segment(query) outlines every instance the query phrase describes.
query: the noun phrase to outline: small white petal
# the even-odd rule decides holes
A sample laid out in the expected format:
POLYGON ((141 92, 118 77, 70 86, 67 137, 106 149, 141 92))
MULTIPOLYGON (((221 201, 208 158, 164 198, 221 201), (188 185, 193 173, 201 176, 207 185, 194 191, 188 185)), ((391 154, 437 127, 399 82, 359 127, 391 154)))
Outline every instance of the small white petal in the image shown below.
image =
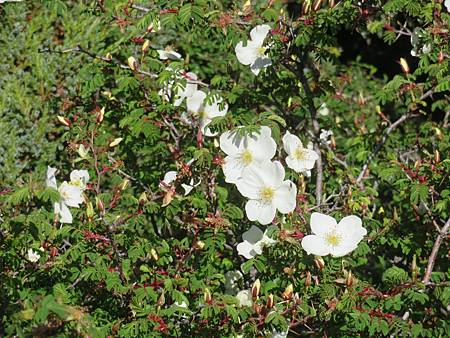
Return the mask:
POLYGON ((316 235, 321 236, 335 229, 337 225, 337 224, 336 220, 332 217, 321 213, 315 212, 311 214, 310 225, 312 232, 316 235))
POLYGON ((78 208, 81 203, 83 202, 82 195, 82 190, 77 186, 72 185, 66 182, 63 182, 59 188, 60 189, 58 189, 62 198, 67 206, 74 207, 78 208))
POLYGON ((252 306, 252 295, 250 290, 242 290, 237 293, 236 298, 238 300, 238 304, 240 307, 247 306, 245 307, 252 306))
MULTIPOLYGON (((240 156, 233 155, 235 156, 229 156, 225 157, 223 166, 222 167, 225 176, 225 180, 227 183, 231 183, 236 184, 238 178, 242 176, 242 171, 244 170, 245 166, 240 156)), ((257 196, 253 194, 252 196, 256 196, 254 198, 257 196)))
POLYGON ((250 67, 252 72, 257 76, 262 69, 272 65, 271 59, 268 57, 259 57, 255 59, 255 60, 251 65, 250 67))
POLYGON ((259 25, 254 27, 250 32, 250 34, 251 40, 260 45, 262 45, 267 35, 271 29, 269 25, 263 24, 264 25, 259 25))
POLYGON ((47 167, 46 180, 46 186, 49 187, 56 189, 57 189, 56 176, 57 169, 49 166, 47 167))
POLYGON ((178 53, 172 50, 167 50, 169 51, 163 50, 157 50, 157 51, 161 60, 165 60, 169 59, 172 60, 176 60, 181 58, 181 54, 178 53))
POLYGON ((248 169, 253 169, 253 166, 244 169, 242 176, 237 179, 235 184, 240 193, 244 196, 251 199, 257 199, 259 196, 260 189, 264 187, 264 183, 260 177, 256 175, 253 175, 253 171, 248 169))
POLYGON ((271 223, 275 217, 276 213, 276 209, 273 204, 263 202, 259 200, 249 200, 246 204, 245 208, 247 217, 251 221, 258 221, 260 224, 265 225, 271 223))
POLYGON ((162 182, 166 184, 167 185, 169 185, 176 180, 177 176, 177 171, 168 171, 164 176, 164 178, 162 182))
POLYGON ((284 149, 288 155, 292 155, 294 153, 295 149, 302 145, 302 144, 299 138, 288 131, 286 131, 285 135, 284 135, 282 140, 284 149))
POLYGON ((61 201, 59 204, 59 222, 61 223, 65 223, 70 224, 73 222, 73 218, 71 213, 68 207, 65 203, 61 201))
POLYGON ((261 46, 249 40, 248 39, 246 47, 241 40, 236 46, 235 49, 236 56, 239 62, 244 65, 249 65, 253 64, 257 57, 257 49, 261 46))
POLYGON ((253 245, 248 242, 245 241, 238 244, 237 247, 238 254, 243 256, 247 259, 250 259, 256 256, 256 252, 253 249, 253 245))
POLYGON ((341 257, 346 255, 350 253, 357 248, 357 243, 349 243, 345 242, 341 245, 334 247, 330 247, 330 254, 334 257, 341 257))
POLYGON ((327 246, 325 242, 321 237, 314 235, 308 235, 303 238, 301 244, 304 250, 309 254, 311 254, 319 256, 325 256, 329 254, 330 250, 329 246, 327 246))
POLYGON ((297 188, 295 184, 289 180, 285 180, 282 184, 275 192, 273 203, 280 213, 285 214, 292 212, 295 209, 296 203, 297 188))
POLYGON ((198 90, 193 93, 193 95, 187 98, 186 103, 188 111, 192 114, 197 115, 200 113, 203 108, 203 104, 204 100, 207 96, 205 92, 198 90))

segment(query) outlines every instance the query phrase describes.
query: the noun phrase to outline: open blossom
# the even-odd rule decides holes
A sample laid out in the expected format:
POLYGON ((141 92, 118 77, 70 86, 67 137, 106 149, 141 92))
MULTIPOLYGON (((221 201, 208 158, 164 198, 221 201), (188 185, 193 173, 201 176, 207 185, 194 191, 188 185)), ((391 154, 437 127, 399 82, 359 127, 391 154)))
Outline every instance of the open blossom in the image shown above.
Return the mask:
POLYGON ((276 226, 269 226, 264 232, 256 226, 253 225, 250 229, 243 233, 242 237, 244 241, 237 245, 237 250, 239 254, 243 256, 247 259, 250 259, 262 253, 264 246, 270 246, 277 242, 266 234, 273 229, 276 229, 276 226))
MULTIPOLYGON (((184 78, 186 81, 185 85, 178 84, 176 89, 176 93, 174 94, 172 89, 174 85, 175 80, 169 80, 166 86, 157 93, 162 96, 163 96, 165 100, 169 101, 172 97, 174 95, 173 102, 174 106, 180 106, 185 99, 190 97, 197 91, 198 85, 189 81, 197 81, 197 75, 192 72, 183 72, 177 71, 175 76, 176 80, 181 82, 184 78)), ((166 69, 171 70, 170 67, 166 69)))
POLYGON ((223 101, 221 98, 215 99, 210 103, 206 103, 207 94, 202 91, 198 90, 193 93, 193 96, 188 97, 186 102, 188 113, 198 118, 199 120, 199 124, 203 134, 206 136, 215 136, 216 134, 211 132, 207 126, 211 121, 214 117, 225 116, 228 110, 228 104, 224 103, 222 110, 220 107, 223 101))
POLYGON ((287 131, 283 138, 283 144, 284 148, 288 155, 286 158, 286 162, 289 168, 290 168, 297 172, 301 172, 306 173, 307 176, 311 176, 309 171, 314 167, 315 162, 318 158, 318 154, 312 149, 312 145, 313 144, 309 143, 306 149, 298 137, 292 134, 287 131))
POLYGON ((71 185, 78 186, 81 190, 85 190, 88 182, 90 178, 89 174, 87 170, 73 170, 70 174, 70 179, 71 179, 70 183, 71 185))
POLYGON ((244 65, 249 65, 252 72, 256 75, 258 75, 261 69, 271 65, 272 63, 269 57, 265 54, 268 47, 264 46, 264 41, 266 37, 270 30, 270 26, 266 25, 258 25, 251 30, 250 35, 251 40, 247 40, 247 44, 245 47, 242 40, 236 45, 235 50, 237 58, 240 63, 244 65))
MULTIPOLYGON (((83 203, 82 195, 82 191, 83 191, 81 187, 67 182, 63 182, 58 188, 55 175, 57 170, 54 168, 48 167, 47 172, 46 183, 47 187, 57 189, 60 195, 60 201, 54 203, 54 213, 58 215, 60 223, 72 223, 73 220, 72 215, 68 207, 72 207, 79 208, 79 204, 83 203)), ((74 177, 78 177, 75 173, 74 177)), ((86 177, 84 173, 82 177, 86 177)))
POLYGON ((333 217, 323 214, 315 212, 311 216, 310 224, 313 235, 309 235, 303 238, 301 244, 304 250, 309 254, 313 254, 319 256, 331 255, 335 257, 340 257, 346 255, 357 248, 357 246, 362 239, 367 233, 366 229, 362 226, 362 222, 360 218, 353 215, 345 217, 338 223, 336 221, 333 217))
POLYGON ((220 137, 220 147, 227 155, 224 160, 223 170, 225 177, 225 181, 229 183, 236 183, 238 178, 241 177, 244 169, 252 165, 268 160, 272 159, 276 152, 276 144, 274 140, 271 136, 271 129, 266 126, 262 126, 258 135, 254 134, 251 136, 247 135, 243 137, 239 135, 237 131, 230 131, 223 133, 220 137))
POLYGON ((196 183, 195 183, 193 178, 190 179, 189 184, 182 183, 181 185, 184 190, 184 196, 187 196, 193 189, 199 185, 200 185, 201 181, 200 180, 196 183))
POLYGON ((284 180, 285 176, 285 171, 283 165, 278 161, 273 162, 265 161, 256 166, 251 166, 246 168, 243 172, 241 177, 237 180, 236 185, 241 194, 249 199, 245 207, 247 217, 251 221, 257 221, 261 224, 265 225, 273 221, 277 210, 284 214, 290 213, 295 209, 297 189, 295 184, 289 180, 284 180))
POLYGON ((41 257, 38 252, 30 248, 27 253, 27 258, 30 262, 34 263, 38 261, 40 258, 41 257))
POLYGON ((319 137, 320 140, 325 142, 329 144, 331 143, 331 140, 328 139, 332 136, 333 136, 333 132, 334 131, 330 130, 321 129, 319 137))

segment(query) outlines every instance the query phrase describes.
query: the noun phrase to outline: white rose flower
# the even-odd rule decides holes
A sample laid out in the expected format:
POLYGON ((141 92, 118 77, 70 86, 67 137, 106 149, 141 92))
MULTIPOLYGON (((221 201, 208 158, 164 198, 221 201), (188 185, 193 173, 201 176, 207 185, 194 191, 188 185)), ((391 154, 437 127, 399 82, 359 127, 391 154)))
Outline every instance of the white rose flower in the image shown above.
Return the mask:
POLYGON ((165 60, 169 59, 172 60, 176 60, 181 58, 181 54, 171 49, 167 49, 167 48, 164 50, 157 50, 158 53, 161 60, 165 60))
POLYGON ((193 93, 193 95, 187 98, 186 102, 188 113, 194 116, 198 117, 200 126, 202 133, 206 136, 214 136, 217 134, 211 132, 207 126, 211 121, 214 117, 225 116, 228 110, 228 104, 224 104, 221 110, 220 105, 223 100, 220 98, 216 100, 209 104, 205 102, 207 95, 205 92, 198 90, 193 93))
POLYGON ((88 183, 90 178, 89 174, 87 170, 74 170, 70 173, 70 177, 71 181, 70 184, 79 187, 83 192, 86 188, 87 183, 88 183))
POLYGON ((271 65, 272 63, 269 57, 265 55, 266 51, 268 47, 263 46, 264 41, 271 28, 267 25, 258 25, 251 30, 250 35, 251 40, 247 40, 247 45, 245 46, 243 45, 243 41, 241 41, 236 45, 235 50, 237 58, 240 63, 244 65, 250 65, 250 69, 255 75, 259 74, 260 70, 271 65))
POLYGON ((237 245, 237 250, 239 254, 243 256, 247 259, 250 259, 262 253, 264 246, 271 246, 277 242, 266 234, 273 229, 278 228, 275 226, 269 226, 264 232, 256 226, 253 225, 250 229, 243 233, 242 237, 244 241, 237 245))
POLYGON ((236 185, 241 194, 249 199, 245 207, 247 217, 251 221, 257 221, 263 225, 271 223, 275 217, 277 210, 283 214, 291 213, 295 208, 297 189, 296 185, 291 180, 284 180, 285 176, 285 171, 283 166, 277 161, 273 162, 265 161, 256 166, 251 166, 244 169, 241 177, 237 180, 236 185))
POLYGON ((237 293, 236 298, 238 301, 238 305, 241 307, 247 307, 252 306, 253 302, 252 301, 252 297, 251 290, 242 290, 237 293))
POLYGON ((225 176, 225 181, 229 183, 236 183, 238 178, 242 176, 243 170, 248 167, 257 163, 267 160, 271 160, 275 154, 277 146, 274 140, 271 136, 271 129, 266 126, 262 126, 259 135, 255 135, 242 137, 238 135, 237 131, 230 131, 223 133, 220 137, 220 147, 227 155, 224 160, 224 164, 222 168, 225 176))
POLYGON ((54 203, 54 213, 59 215, 59 219, 60 223, 72 223, 73 220, 72 215, 68 207, 72 207, 79 208, 79 204, 83 203, 82 195, 82 191, 80 187, 71 184, 67 182, 62 183, 59 188, 57 186, 55 174, 57 170, 54 168, 48 167, 47 172, 46 183, 47 187, 57 189, 60 195, 60 201, 54 203))
POLYGON ((27 253, 27 258, 30 262, 34 263, 38 261, 40 258, 41 257, 38 252, 37 252, 30 248, 27 253))
POLYGON ((299 173, 306 173, 307 176, 311 176, 309 171, 314 167, 315 162, 318 158, 318 154, 312 149, 313 147, 311 143, 308 144, 307 148, 304 147, 302 143, 298 137, 292 134, 287 131, 283 138, 283 144, 284 148, 288 155, 286 158, 286 162, 288 167, 299 173))
POLYGON ((320 213, 314 212, 311 216, 310 224, 313 235, 305 236, 302 240, 301 244, 304 250, 309 254, 320 256, 325 256, 330 254, 335 257, 340 257, 346 255, 357 248, 357 246, 362 239, 367 234, 367 230, 362 226, 362 222, 360 218, 353 215, 345 217, 338 224, 333 217, 320 213))
MULTIPOLYGON (((186 83, 183 87, 180 85, 177 86, 177 91, 174 95, 174 106, 180 106, 185 98, 191 97, 197 90, 198 86, 195 82, 194 84, 188 81, 197 81, 197 75, 192 72, 181 72, 177 71, 175 75, 176 80, 179 81, 185 78, 186 83)), ((169 101, 172 95, 173 95, 172 90, 175 80, 170 80, 165 87, 158 92, 159 95, 163 96, 166 101, 169 101)), ((170 68, 166 68, 170 70, 170 68)))

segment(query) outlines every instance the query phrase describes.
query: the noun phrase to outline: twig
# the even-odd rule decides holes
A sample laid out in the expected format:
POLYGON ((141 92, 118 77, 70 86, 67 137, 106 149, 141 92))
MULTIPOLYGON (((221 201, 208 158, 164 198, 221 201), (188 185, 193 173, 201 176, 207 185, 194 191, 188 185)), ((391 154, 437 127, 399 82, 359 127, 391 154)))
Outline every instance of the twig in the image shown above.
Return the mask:
POLYGON ((435 241, 433 246, 432 251, 429 257, 427 267, 424 275, 423 282, 425 285, 429 284, 431 275, 440 246, 443 240, 447 235, 449 231, 450 223, 450 218, 449 218, 438 234, 435 241))
POLYGON ((370 163, 373 159, 379 152, 382 148, 383 146, 386 142, 389 136, 392 132, 395 129, 402 123, 409 118, 412 117, 419 116, 417 115, 410 114, 407 114, 403 115, 388 127, 383 135, 382 139, 381 140, 369 156, 365 162, 356 181, 357 184, 361 183, 362 180, 368 168, 370 163))
MULTIPOLYGON (((321 205, 321 201, 323 184, 323 169, 322 158, 320 149, 318 141, 316 141, 320 139, 320 126, 317 119, 316 110, 312 97, 313 95, 307 79, 304 73, 305 66, 303 60, 306 56, 306 53, 300 53, 299 52, 300 56, 299 60, 292 60, 297 64, 296 71, 293 72, 298 75, 304 91, 305 93, 305 97, 312 123, 315 139, 313 143, 314 149, 318 156, 318 158, 316 162, 317 166, 316 177, 316 205, 319 206, 321 205)), ((292 67, 291 69, 287 64, 287 68, 292 71, 292 67)))

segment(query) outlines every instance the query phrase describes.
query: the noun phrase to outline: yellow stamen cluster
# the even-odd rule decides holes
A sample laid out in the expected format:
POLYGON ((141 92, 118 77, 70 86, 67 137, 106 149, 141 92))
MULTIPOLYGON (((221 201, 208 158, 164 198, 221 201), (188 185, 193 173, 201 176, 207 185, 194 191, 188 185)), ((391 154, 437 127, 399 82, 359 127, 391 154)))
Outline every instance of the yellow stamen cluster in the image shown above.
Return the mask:
POLYGON ((275 191, 271 188, 269 187, 265 187, 260 190, 260 199, 264 202, 271 202, 274 196, 275 191))
POLYGON ((307 158, 307 154, 306 149, 300 146, 296 148, 293 155, 297 160, 305 160, 307 158))
POLYGON ((244 150, 241 155, 243 163, 246 165, 249 165, 253 160, 253 156, 249 150, 244 150))
POLYGON ((325 241, 330 245, 334 247, 338 246, 341 242, 342 240, 342 236, 338 233, 335 231, 331 231, 325 235, 325 241))

